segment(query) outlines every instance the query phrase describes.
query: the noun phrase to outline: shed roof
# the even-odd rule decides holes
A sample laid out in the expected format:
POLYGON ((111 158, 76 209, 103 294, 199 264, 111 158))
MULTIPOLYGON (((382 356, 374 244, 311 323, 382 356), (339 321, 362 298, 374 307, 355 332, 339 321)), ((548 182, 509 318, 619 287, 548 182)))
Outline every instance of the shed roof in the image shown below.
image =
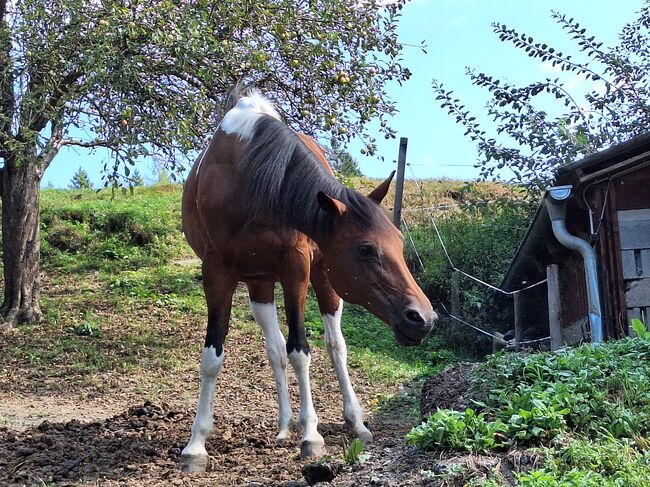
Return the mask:
MULTIPOLYGON (((597 152, 570 164, 563 166, 557 170, 553 182, 554 186, 573 184, 572 199, 581 194, 591 185, 639 168, 650 163, 650 132, 633 138, 628 141, 614 145, 607 149, 597 152)), ((534 283, 530 280, 542 279, 546 273, 537 268, 536 261, 547 252, 545 243, 554 239, 546 205, 546 198, 543 198, 512 261, 501 285, 502 289, 509 291, 520 289, 534 283)))

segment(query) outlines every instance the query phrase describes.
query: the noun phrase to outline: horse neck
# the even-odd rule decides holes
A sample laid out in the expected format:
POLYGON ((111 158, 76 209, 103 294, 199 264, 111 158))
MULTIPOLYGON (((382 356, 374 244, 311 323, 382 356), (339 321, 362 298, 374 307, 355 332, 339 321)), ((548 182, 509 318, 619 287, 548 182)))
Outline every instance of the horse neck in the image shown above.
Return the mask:
POLYGON ((271 221, 277 226, 302 232, 317 242, 330 233, 334 225, 333 220, 318 206, 318 193, 320 192, 337 199, 342 199, 347 204, 350 194, 353 200, 359 199, 352 192, 339 183, 326 168, 327 164, 323 164, 324 156, 313 150, 303 139, 281 122, 271 117, 260 117, 255 126, 255 132, 251 140, 247 143, 241 158, 236 162, 237 184, 240 189, 238 196, 243 205, 255 219, 271 221))

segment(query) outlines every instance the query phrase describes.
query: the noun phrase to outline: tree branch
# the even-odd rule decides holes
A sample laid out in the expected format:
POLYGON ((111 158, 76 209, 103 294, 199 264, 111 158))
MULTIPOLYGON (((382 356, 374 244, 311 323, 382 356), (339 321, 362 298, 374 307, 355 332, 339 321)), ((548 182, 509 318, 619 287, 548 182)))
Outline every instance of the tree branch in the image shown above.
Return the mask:
POLYGON ((113 148, 116 146, 109 141, 101 140, 85 141, 81 139, 71 138, 65 138, 61 140, 61 145, 66 146, 73 146, 85 148, 97 148, 102 147, 109 148, 113 148))
POLYGON ((59 152, 63 144, 63 126, 59 123, 53 123, 51 136, 37 159, 40 167, 41 176, 59 152))

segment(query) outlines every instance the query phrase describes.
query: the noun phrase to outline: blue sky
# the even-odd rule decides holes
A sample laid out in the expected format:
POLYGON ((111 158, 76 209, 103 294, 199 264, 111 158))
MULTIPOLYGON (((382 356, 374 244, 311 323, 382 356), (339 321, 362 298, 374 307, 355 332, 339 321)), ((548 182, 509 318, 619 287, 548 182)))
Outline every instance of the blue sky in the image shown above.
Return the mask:
MULTIPOLYGON (((414 47, 404 47, 403 64, 411 69, 413 76, 404 86, 389 86, 389 93, 396 101, 399 112, 391 122, 400 137, 409 137, 407 158, 417 177, 476 179, 479 171, 473 167, 476 157, 475 147, 463 134, 464 130, 438 106, 430 82, 435 78, 453 91, 479 118, 487 99, 485 91, 471 85, 465 73, 467 66, 514 82, 525 83, 556 75, 538 60, 530 59, 521 51, 510 45, 502 43, 492 31, 491 22, 501 22, 565 52, 576 52, 566 35, 550 16, 551 10, 557 10, 575 19, 606 45, 614 45, 623 25, 636 18, 636 13, 643 5, 642 0, 573 0, 569 1, 551 0, 412 0, 403 10, 399 30, 401 43, 418 45, 423 39, 427 46, 427 54, 414 47)), ((91 156, 81 149, 65 149, 55 160, 44 176, 43 186, 66 187, 80 165, 88 171, 96 187, 100 185, 101 171, 106 152, 99 152, 91 156)), ((350 148, 365 174, 374 177, 384 177, 393 169, 398 150, 398 140, 388 140, 378 137, 378 152, 386 158, 384 162, 359 155, 360 144, 353 143, 350 148)), ((579 94, 591 88, 582 80, 568 76, 565 82, 579 94)), ((142 163, 139 169, 146 179, 153 180, 151 163, 142 163)))

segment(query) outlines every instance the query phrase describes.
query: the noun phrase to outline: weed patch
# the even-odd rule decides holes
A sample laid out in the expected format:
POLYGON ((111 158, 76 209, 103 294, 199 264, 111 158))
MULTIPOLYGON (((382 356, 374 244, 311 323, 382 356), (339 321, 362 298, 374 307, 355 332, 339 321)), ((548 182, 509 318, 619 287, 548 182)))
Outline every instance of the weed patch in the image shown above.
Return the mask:
POLYGON ((540 353, 524 356, 503 353, 495 355, 477 369, 472 385, 473 407, 461 412, 441 408, 408 434, 407 441, 423 450, 446 448, 476 452, 508 448, 520 445, 540 445, 545 447, 545 462, 541 468, 518 474, 519 485, 541 487, 639 485, 648 485, 650 446, 646 438, 650 433, 650 342, 644 334, 642 338, 630 338, 597 346, 587 345, 554 353, 540 353))

